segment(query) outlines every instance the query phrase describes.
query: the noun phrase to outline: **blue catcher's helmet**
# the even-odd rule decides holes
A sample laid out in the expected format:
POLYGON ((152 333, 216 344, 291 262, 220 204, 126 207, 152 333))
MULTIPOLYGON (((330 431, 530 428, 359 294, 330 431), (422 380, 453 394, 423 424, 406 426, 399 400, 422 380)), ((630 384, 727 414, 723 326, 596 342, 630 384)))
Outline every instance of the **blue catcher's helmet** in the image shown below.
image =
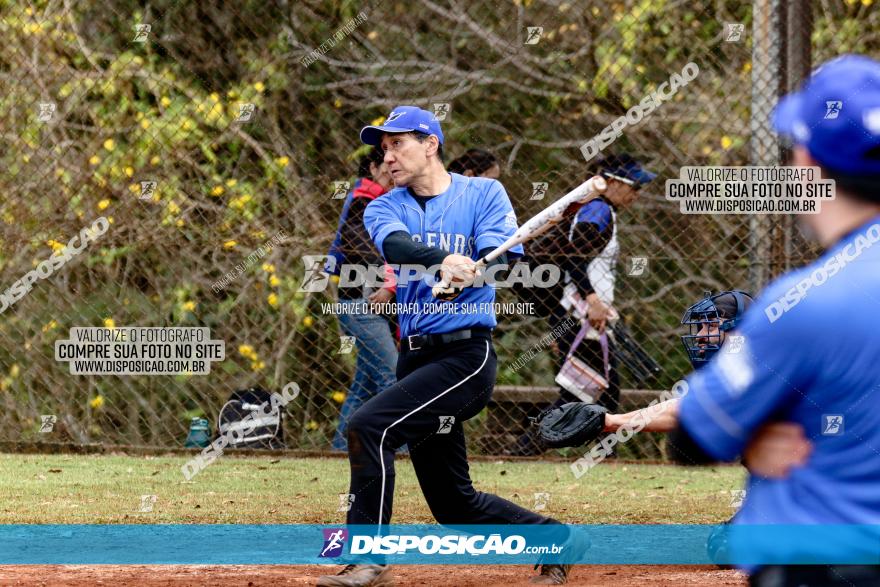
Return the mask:
POLYGON ((720 348, 726 334, 737 327, 745 311, 754 302, 750 294, 737 290, 730 290, 713 295, 707 291, 704 298, 687 309, 682 317, 681 324, 688 327, 688 333, 681 336, 685 349, 694 368, 697 369, 705 365, 720 348))

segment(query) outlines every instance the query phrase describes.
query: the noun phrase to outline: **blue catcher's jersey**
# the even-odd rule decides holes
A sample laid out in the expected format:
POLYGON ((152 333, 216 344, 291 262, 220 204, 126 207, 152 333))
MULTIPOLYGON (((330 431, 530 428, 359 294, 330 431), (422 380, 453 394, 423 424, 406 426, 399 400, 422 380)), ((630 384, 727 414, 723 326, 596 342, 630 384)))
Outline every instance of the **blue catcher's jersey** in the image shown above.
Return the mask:
MULTIPOLYGON (((452 173, 452 183, 445 192, 429 199, 424 211, 405 187, 399 187, 370 203, 366 209, 364 223, 378 250, 383 253, 383 241, 389 234, 399 231, 407 231, 414 241, 476 259, 480 250, 499 246, 517 230, 516 216, 506 192, 499 181, 487 178, 470 178, 452 173)), ((493 327, 497 324, 494 311, 495 290, 493 285, 466 288, 453 302, 443 302, 432 296, 433 276, 423 275, 419 278, 401 276, 401 267, 396 267, 395 272, 398 278, 397 301, 400 306, 399 319, 402 336, 432 333, 443 333, 470 327, 493 327)), ((522 255, 524 249, 519 244, 510 251, 522 255)))
POLYGON ((771 479, 749 476, 743 508, 736 516, 735 524, 880 524, 880 317, 880 216, 841 239, 812 264, 776 279, 746 313, 740 326, 708 364, 688 378, 689 389, 680 406, 680 423, 705 452, 721 460, 731 460, 742 454, 749 440, 763 424, 775 421, 800 423, 814 448, 805 466, 794 468, 787 478, 771 479))

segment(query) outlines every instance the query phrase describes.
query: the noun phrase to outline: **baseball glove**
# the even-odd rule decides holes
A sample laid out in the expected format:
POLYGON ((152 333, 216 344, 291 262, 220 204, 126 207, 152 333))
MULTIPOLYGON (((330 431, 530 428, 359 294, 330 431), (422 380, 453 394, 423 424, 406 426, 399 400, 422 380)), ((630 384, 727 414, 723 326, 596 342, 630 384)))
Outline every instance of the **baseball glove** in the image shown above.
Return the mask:
POLYGON ((538 436, 543 443, 552 448, 572 447, 581 446, 594 440, 602 434, 604 429, 606 409, 598 405, 578 402, 572 402, 552 409, 541 415, 538 420, 538 436))

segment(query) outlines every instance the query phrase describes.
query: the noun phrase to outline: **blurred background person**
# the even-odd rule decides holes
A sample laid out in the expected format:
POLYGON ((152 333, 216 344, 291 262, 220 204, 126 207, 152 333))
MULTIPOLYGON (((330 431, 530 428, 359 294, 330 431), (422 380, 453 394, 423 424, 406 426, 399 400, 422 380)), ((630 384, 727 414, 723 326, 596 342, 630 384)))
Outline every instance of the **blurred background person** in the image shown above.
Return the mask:
MULTIPOLYGON (((376 147, 360 159, 357 180, 344 203, 336 234, 328 255, 337 259, 330 273, 338 275, 341 264, 355 264, 368 268, 372 266, 384 266, 385 280, 383 287, 377 289, 366 286, 338 287, 338 302, 344 306, 351 307, 360 304, 392 302, 395 297, 395 278, 370 239, 363 222, 364 212, 370 202, 386 193, 394 185, 384 160, 384 153, 376 147)), ((332 450, 347 451, 347 428, 349 420, 363 403, 396 382, 397 349, 392 332, 396 327, 391 319, 381 315, 355 311, 347 312, 343 310, 338 317, 343 334, 354 338, 357 355, 355 376, 342 405, 335 435, 332 441, 332 450)))
POLYGON ((499 179, 501 172, 500 164, 497 158, 491 152, 481 149, 475 148, 467 151, 461 156, 449 163, 446 170, 451 173, 455 173, 469 177, 484 177, 494 179, 499 179))
MULTIPOLYGON (((565 212, 563 220, 527 246, 525 260, 534 271, 539 265, 550 264, 560 267, 563 276, 559 283, 549 288, 526 288, 518 290, 523 298, 534 303, 536 314, 546 318, 552 332, 567 320, 568 310, 561 304, 566 286, 574 288, 575 298, 588 303, 587 318, 590 327, 584 337, 578 337, 579 327, 568 328, 559 336, 554 347, 557 372, 561 369, 577 338, 581 338, 572 354, 606 379, 608 386, 595 402, 613 412, 619 411, 620 382, 611 340, 601 340, 612 312, 619 245, 617 235, 617 213, 630 207, 637 201, 640 189, 656 178, 656 174, 645 169, 639 161, 627 154, 610 154, 595 162, 595 175, 600 175, 607 181, 607 188, 602 195, 584 204, 574 204, 565 212)), ((545 449, 536 443, 530 431, 519 438, 510 454, 519 455, 540 454, 545 449)), ((553 405, 583 401, 560 386, 560 397, 553 405)))

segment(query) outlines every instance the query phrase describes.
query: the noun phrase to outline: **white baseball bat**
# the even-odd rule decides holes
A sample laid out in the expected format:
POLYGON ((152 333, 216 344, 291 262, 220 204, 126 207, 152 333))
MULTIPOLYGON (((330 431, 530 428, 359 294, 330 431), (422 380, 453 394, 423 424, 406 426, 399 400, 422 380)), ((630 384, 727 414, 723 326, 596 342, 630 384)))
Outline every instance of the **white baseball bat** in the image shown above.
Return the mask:
MULTIPOLYGON (((538 213, 517 229, 515 233, 504 242, 481 259, 476 262, 477 267, 484 266, 515 246, 527 242, 542 234, 562 220, 565 210, 574 203, 579 203, 583 204, 595 198, 606 189, 606 181, 600 176, 594 176, 572 190, 538 213)), ((435 297, 455 291, 445 279, 432 288, 432 293, 435 297)))

